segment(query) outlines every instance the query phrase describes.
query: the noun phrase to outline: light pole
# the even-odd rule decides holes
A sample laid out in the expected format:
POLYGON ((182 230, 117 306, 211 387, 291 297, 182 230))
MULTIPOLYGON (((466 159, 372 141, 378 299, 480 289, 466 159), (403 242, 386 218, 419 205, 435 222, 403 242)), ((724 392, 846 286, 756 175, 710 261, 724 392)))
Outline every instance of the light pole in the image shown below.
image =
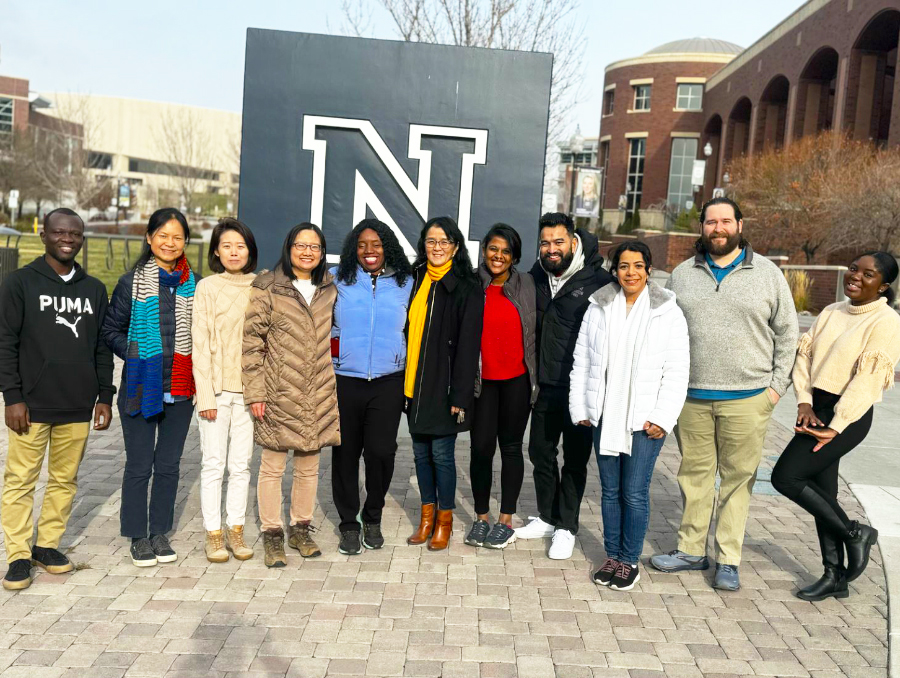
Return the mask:
POLYGON ((576 154, 580 154, 584 148, 584 138, 581 133, 580 125, 577 125, 575 132, 569 141, 569 148, 571 156, 570 169, 571 174, 569 204, 568 213, 574 217, 574 203, 576 175, 575 171, 577 166, 575 160, 576 154))
MULTIPOLYGON (((702 150, 702 151, 706 159, 707 166, 708 165, 709 159, 713 153, 713 149, 711 144, 708 140, 702 150)), ((700 199, 699 201, 702 206, 705 195, 703 193, 704 186, 702 185, 698 187, 698 191, 700 199)))

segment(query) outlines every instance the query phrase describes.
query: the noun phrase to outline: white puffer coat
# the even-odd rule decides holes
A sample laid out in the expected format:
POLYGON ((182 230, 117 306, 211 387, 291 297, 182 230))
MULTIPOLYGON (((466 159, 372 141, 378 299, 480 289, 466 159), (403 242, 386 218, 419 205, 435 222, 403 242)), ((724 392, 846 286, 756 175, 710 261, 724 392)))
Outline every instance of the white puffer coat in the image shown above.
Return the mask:
MULTIPOLYGON (((674 293, 648 281, 650 316, 646 334, 636 356, 632 380, 632 411, 629 418, 639 430, 645 420, 654 424, 671 433, 685 401, 689 379, 690 364, 688 328, 684 315, 676 303, 674 293)), ((600 289, 592 295, 579 332, 570 384, 569 409, 573 424, 587 419, 596 427, 601 419, 606 387, 603 355, 608 314, 613 301, 620 288, 612 283, 600 289)))

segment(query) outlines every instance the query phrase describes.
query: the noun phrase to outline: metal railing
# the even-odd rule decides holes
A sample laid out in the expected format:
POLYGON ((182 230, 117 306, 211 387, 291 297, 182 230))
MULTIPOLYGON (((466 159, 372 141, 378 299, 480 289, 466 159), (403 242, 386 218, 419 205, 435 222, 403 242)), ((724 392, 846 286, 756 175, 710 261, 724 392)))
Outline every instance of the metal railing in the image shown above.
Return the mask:
MULTIPOLYGON (((106 234, 86 233, 84 245, 82 249, 82 266, 86 272, 90 272, 89 265, 89 252, 88 241, 96 241, 101 240, 105 241, 105 265, 107 270, 117 270, 115 264, 118 257, 114 247, 114 242, 118 241, 123 243, 121 258, 121 270, 129 270, 139 255, 145 241, 144 236, 136 236, 112 234, 106 234)), ((189 243, 185 247, 185 253, 191 261, 191 265, 197 274, 203 276, 203 266, 204 242, 200 239, 189 243), (196 247, 197 255, 195 259, 188 253, 196 247)))

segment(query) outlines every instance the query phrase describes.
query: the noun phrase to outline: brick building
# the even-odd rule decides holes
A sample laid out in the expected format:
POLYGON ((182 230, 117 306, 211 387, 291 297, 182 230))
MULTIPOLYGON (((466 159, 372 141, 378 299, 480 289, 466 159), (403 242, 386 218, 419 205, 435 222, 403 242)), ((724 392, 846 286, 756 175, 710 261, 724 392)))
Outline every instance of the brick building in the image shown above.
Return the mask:
POLYGON ((686 208, 687 201, 696 199, 691 183, 693 160, 702 156, 701 134, 705 120, 704 91, 706 81, 743 50, 736 45, 719 40, 697 38, 666 43, 640 56, 615 62, 606 67, 600 131, 599 165, 605 169, 602 197, 604 227, 614 231, 627 215, 640 208, 642 226, 646 228, 665 228, 666 213, 675 213, 686 208), (620 198, 625 195, 625 212, 619 210, 620 198))
POLYGON ((742 155, 751 155, 790 144, 794 140, 825 130, 842 131, 857 140, 871 140, 880 145, 900 144, 900 107, 892 106, 900 82, 896 78, 900 24, 900 0, 810 0, 707 80, 702 143, 710 142, 716 150, 707 168, 704 197, 710 196, 714 186, 721 186, 731 160, 742 155))

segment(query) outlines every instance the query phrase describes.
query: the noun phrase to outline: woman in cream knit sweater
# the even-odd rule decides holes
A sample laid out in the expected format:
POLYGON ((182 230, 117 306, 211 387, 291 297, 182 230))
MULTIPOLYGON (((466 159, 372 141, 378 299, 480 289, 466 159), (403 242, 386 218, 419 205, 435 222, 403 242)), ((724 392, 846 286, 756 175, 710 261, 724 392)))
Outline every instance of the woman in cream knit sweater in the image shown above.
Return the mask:
POLYGON ((243 532, 250 477, 249 465, 253 449, 253 423, 249 406, 244 403, 241 367, 243 327, 257 260, 257 248, 251 230, 239 220, 227 218, 221 220, 211 234, 208 259, 209 267, 219 275, 205 277, 196 288, 192 323, 193 373, 197 391, 197 407, 202 456, 201 467, 201 510, 206 533, 205 552, 209 562, 226 562, 231 551, 238 560, 250 559, 254 552, 244 544, 243 532), (220 512, 223 480, 227 462, 229 477, 226 502, 226 527, 223 532, 220 512))
POLYGON ((814 516, 825 570, 819 581, 795 593, 799 598, 812 601, 849 596, 848 583, 861 575, 867 564, 871 547, 877 539, 877 529, 849 519, 837 501, 839 461, 864 440, 871 426, 874 404, 881 400, 883 391, 893 386, 895 365, 900 357, 900 316, 891 306, 895 296, 890 286, 898 276, 897 260, 885 252, 869 252, 854 259, 844 277, 844 292, 848 300, 830 305, 823 310, 807 333, 802 336, 792 376, 798 403, 796 435, 783 452, 772 473, 772 483, 777 490, 814 516))

